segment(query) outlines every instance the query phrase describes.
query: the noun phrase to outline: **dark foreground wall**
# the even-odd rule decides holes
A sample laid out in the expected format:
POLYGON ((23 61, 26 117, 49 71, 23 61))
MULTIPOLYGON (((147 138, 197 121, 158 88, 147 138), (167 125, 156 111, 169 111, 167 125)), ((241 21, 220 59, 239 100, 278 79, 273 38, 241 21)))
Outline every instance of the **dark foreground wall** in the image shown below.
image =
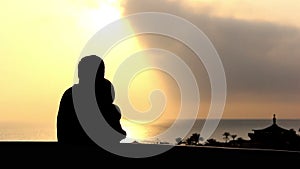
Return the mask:
MULTIPOLYGON (((73 165, 89 163, 95 165, 102 165, 106 164, 113 165, 126 164, 128 161, 131 165, 134 164, 143 163, 143 167, 153 164, 182 165, 206 165, 217 166, 222 165, 226 168, 232 168, 229 166, 235 166, 236 169, 241 162, 242 164, 241 168, 251 165, 261 165, 264 163, 269 166, 272 165, 283 164, 287 166, 296 164, 298 169, 300 162, 300 152, 292 151, 285 151, 250 149, 241 149, 212 147, 198 147, 176 146, 164 153, 152 157, 137 159, 121 157, 108 152, 99 147, 83 147, 73 146, 67 147, 59 145, 55 142, 0 142, 0 151, 1 155, 0 159, 2 163, 8 160, 25 160, 30 163, 41 162, 45 164, 49 164, 57 162, 61 164, 66 163, 69 165, 73 165)), ((156 148, 159 146, 170 146, 168 145, 154 145, 130 144, 130 146, 134 146, 138 148, 142 148, 146 146, 150 148, 156 148)))

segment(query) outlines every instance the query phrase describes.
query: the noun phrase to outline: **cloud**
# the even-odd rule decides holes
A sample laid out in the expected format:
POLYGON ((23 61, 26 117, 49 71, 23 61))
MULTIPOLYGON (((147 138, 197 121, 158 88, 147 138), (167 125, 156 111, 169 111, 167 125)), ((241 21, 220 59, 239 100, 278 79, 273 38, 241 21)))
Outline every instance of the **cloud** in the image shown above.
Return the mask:
MULTIPOLYGON (((140 12, 153 11, 170 13, 187 19, 201 29, 210 39, 213 43, 219 54, 224 66, 227 79, 229 96, 239 95, 242 93, 247 93, 253 96, 257 95, 269 98, 274 97, 295 100, 300 100, 300 78, 299 74, 300 70, 300 50, 299 46, 300 38, 300 30, 295 27, 283 26, 268 22, 249 21, 230 18, 223 18, 211 16, 209 11, 213 10, 213 6, 206 5, 202 7, 199 6, 198 12, 195 12, 195 8, 188 10, 189 5, 184 5, 182 1, 177 1, 173 0, 167 1, 160 0, 156 1, 148 1, 128 0, 123 3, 124 15, 140 12)), ((178 42, 174 42, 168 46, 174 46, 175 51, 178 42)), ((197 65, 192 65, 192 67, 197 67, 197 65)), ((152 42, 143 42, 147 44, 152 42)))

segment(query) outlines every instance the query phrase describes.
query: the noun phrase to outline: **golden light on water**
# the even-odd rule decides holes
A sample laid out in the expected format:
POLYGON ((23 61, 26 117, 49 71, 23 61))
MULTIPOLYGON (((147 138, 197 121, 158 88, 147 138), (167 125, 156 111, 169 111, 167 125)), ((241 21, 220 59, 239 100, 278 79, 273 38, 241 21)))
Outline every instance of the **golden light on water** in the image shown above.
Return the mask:
POLYGON ((129 90, 129 98, 131 102, 135 109, 148 119, 151 121, 146 123, 140 122, 136 122, 129 119, 123 126, 129 131, 129 138, 148 139, 154 137, 164 130, 159 129, 154 126, 161 126, 170 125, 167 123, 172 123, 176 117, 179 113, 180 107, 180 94, 178 86, 176 85, 176 81, 167 74, 159 70, 149 70, 142 73, 132 80, 129 90), (150 99, 151 92, 155 90, 161 91, 164 96, 163 98, 158 98, 150 99), (160 112, 155 112, 156 110, 151 107, 157 105, 157 101, 165 103, 165 109, 160 112), (156 114, 160 113, 160 116, 156 116, 155 120, 150 118, 152 118, 151 114, 156 114))

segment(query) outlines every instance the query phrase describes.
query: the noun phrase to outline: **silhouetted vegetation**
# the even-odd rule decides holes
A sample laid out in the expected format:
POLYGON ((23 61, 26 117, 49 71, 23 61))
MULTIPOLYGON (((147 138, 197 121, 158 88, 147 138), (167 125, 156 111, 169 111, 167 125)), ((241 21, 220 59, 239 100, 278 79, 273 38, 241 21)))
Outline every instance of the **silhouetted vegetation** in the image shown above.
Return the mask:
MULTIPOLYGON (((189 145, 217 146, 224 147, 228 147, 251 148, 268 148, 272 149, 291 150, 300 150, 300 135, 296 133, 295 129, 289 129, 289 130, 282 128, 276 124, 276 119, 274 114, 273 120, 273 124, 266 128, 258 130, 251 130, 255 133, 248 133, 250 139, 247 140, 235 134, 230 134, 230 132, 224 132, 222 135, 225 142, 217 141, 216 139, 212 138, 207 139, 203 144, 199 143, 199 140, 201 140, 200 134, 196 133, 193 134, 188 138, 184 141, 180 138, 181 139, 177 138, 178 145, 182 144, 189 145)), ((299 130, 300 133, 300 127, 299 130)))
POLYGON ((231 135, 230 135, 232 139, 232 140, 236 140, 234 139, 238 136, 235 134, 231 135))
POLYGON ((182 144, 182 140, 183 141, 181 137, 179 137, 175 139, 177 145, 178 145, 182 144))
POLYGON ((199 133, 193 133, 191 136, 184 140, 180 138, 176 138, 177 145, 202 145, 198 142, 203 139, 201 138, 199 133))
POLYGON ((188 145, 197 145, 199 142, 200 134, 196 133, 193 133, 195 134, 191 134, 193 135, 186 140, 186 141, 188 145))
POLYGON ((211 139, 206 140, 205 145, 211 146, 215 146, 220 143, 215 139, 211 138, 211 139))
POLYGON ((224 132, 223 134, 225 142, 227 143, 229 139, 230 133, 228 132, 224 132))

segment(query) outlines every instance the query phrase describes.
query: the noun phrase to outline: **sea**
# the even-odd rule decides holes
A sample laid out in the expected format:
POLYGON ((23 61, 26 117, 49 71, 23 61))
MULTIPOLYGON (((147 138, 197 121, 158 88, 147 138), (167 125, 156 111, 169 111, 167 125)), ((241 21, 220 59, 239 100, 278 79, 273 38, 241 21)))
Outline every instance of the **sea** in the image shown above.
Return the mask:
MULTIPOLYGON (((142 143, 150 143, 175 144, 178 137, 183 139, 188 137, 194 133, 199 133, 201 138, 201 133, 206 132, 202 130, 204 124, 206 120, 202 119, 198 119, 196 120, 181 120, 176 123, 178 123, 177 127, 171 127, 173 123, 168 122, 164 124, 145 125, 145 124, 132 125, 132 123, 121 123, 123 127, 127 132, 128 136, 126 139, 122 140, 122 142, 129 142, 136 141, 142 143), (185 126, 192 126, 190 129, 185 126), (165 134, 167 130, 170 134, 165 134)), ((212 138, 218 140, 216 141, 224 142, 223 133, 228 132, 232 135, 237 135, 236 139, 240 137, 246 140, 249 140, 248 133, 252 133, 254 129, 261 129, 265 128, 269 126, 273 123, 272 119, 223 119, 219 121, 217 126, 206 139, 212 138)), ((53 142, 57 141, 56 132, 56 127, 41 127, 37 126, 23 127, 17 127, 14 125, 7 124, 5 125, 1 125, 0 132, 0 141, 47 141, 53 142)), ((277 119, 277 125, 288 130, 293 129, 299 134, 300 124, 300 119, 277 119)), ((105 132, 103 135, 105 136, 105 132)), ((206 140, 202 140, 203 142, 206 140)))
MULTIPOLYGON (((129 137, 134 138, 134 140, 130 139, 123 141, 128 142, 135 141, 143 143, 154 143, 175 144, 177 138, 186 139, 194 133, 200 134, 201 139, 201 133, 211 133, 211 134, 202 139, 203 143, 208 139, 212 138, 218 141, 223 142, 225 141, 223 136, 224 132, 228 132, 232 135, 236 135, 236 139, 240 137, 246 140, 250 140, 247 133, 251 133, 255 130, 259 129, 263 129, 272 125, 274 120, 270 119, 223 119, 219 121, 211 120, 218 124, 216 128, 209 128, 210 131, 203 129, 203 125, 207 121, 203 119, 199 119, 195 120, 179 120, 177 127, 171 127, 171 123, 164 124, 146 125, 142 125, 136 126, 132 125, 128 127, 129 137), (186 128, 187 124, 193 124, 190 130, 187 131, 186 128), (165 134, 167 130, 169 130, 169 134, 165 134)), ((283 128, 288 130, 293 129, 299 134, 300 124, 300 119, 277 119, 276 124, 283 128)))

